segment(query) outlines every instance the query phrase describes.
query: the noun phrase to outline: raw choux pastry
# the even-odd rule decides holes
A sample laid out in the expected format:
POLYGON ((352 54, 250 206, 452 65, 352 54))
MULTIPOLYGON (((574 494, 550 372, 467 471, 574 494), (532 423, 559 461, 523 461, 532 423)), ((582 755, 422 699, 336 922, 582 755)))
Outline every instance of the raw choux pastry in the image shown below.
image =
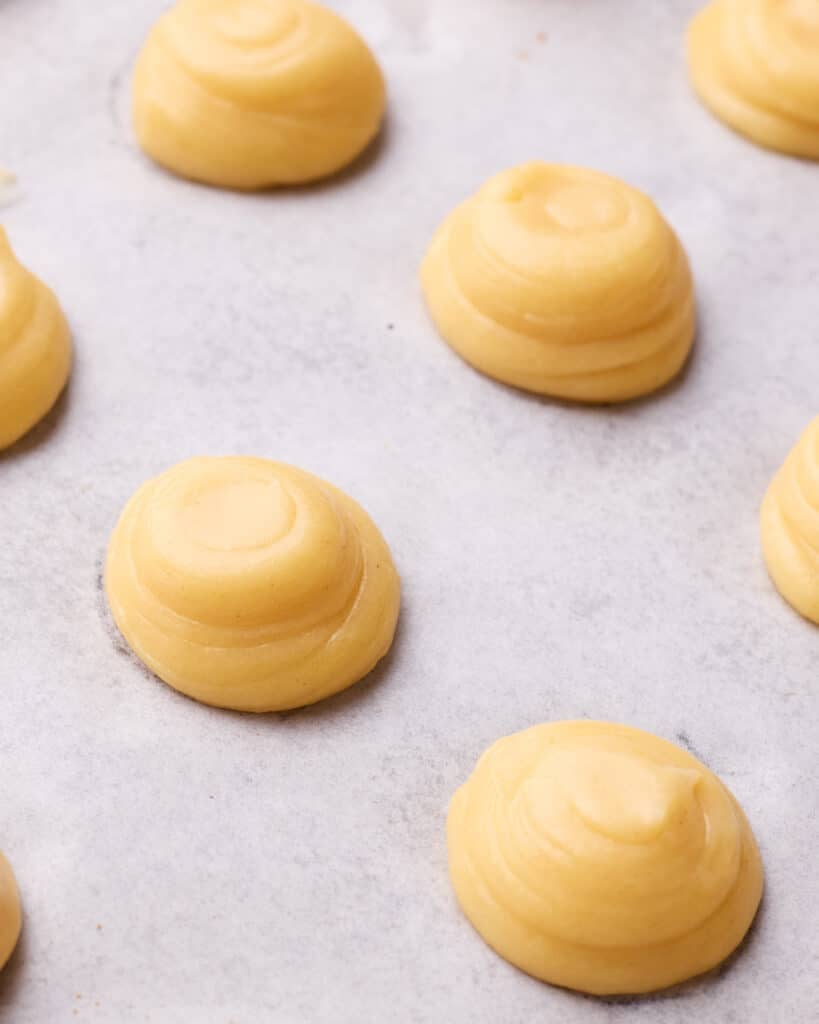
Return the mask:
POLYGON ((8 447, 24 435, 51 409, 67 382, 71 363, 71 346, 68 325, 53 293, 46 285, 17 261, 4 230, 0 226, 0 448, 8 447))
POLYGON ((753 833, 739 805, 719 779, 689 753, 660 738, 634 728, 600 722, 578 721, 541 725, 500 740, 482 756, 469 780, 455 793, 448 815, 448 842, 451 879, 462 909, 485 941, 511 963, 543 981, 593 994, 643 993, 669 986, 715 967, 739 945, 752 922, 762 895, 763 873, 753 833))
POLYGON ((17 943, 21 928, 21 911, 19 893, 15 877, 8 860, 0 852, 0 969, 4 966, 10 957, 17 943))
POLYGON ((761 533, 764 556, 774 584, 785 599, 807 619, 819 624, 819 417, 808 426, 772 481, 763 502, 761 516, 761 533))
POLYGON ((335 487, 297 468, 257 457, 190 458, 144 484, 127 504, 114 531, 108 551, 105 585, 114 620, 133 651, 162 680, 196 700, 217 706, 255 712, 281 710, 310 704, 350 686, 369 672, 391 647, 399 609, 399 581, 386 542, 361 507, 335 487))
POLYGON ((819 3, 812 0, 715 0, 694 17, 688 32, 688 63, 693 86, 706 106, 733 129, 765 147, 798 156, 819 159, 819 3))
POLYGON ((695 333, 694 291, 687 258, 675 234, 647 196, 611 177, 574 167, 532 162, 498 174, 451 214, 436 233, 422 266, 422 282, 429 310, 443 338, 468 362, 493 378, 530 391, 585 402, 615 402, 655 391, 678 373, 687 358, 695 333))
POLYGON ((370 50, 349 24, 333 12, 308 0, 180 0, 153 27, 138 59, 133 80, 133 117, 137 138, 143 150, 157 162, 180 176, 227 188, 252 189, 311 181, 334 173, 352 161, 376 135, 385 109, 384 78, 370 50))

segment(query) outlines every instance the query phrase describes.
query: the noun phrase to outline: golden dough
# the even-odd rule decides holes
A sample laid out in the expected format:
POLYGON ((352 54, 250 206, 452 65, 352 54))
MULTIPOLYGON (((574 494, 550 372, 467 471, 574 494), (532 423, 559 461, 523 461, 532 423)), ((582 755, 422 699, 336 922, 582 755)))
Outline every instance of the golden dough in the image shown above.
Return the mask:
POLYGON ((376 135, 384 112, 385 90, 382 73, 366 44, 345 20, 309 0, 181 0, 155 24, 139 57, 133 81, 133 116, 138 142, 150 157, 178 175, 218 186, 243 190, 306 182, 332 174, 352 161, 376 135))
POLYGON ((769 486, 762 506, 761 531, 763 550, 769 573, 782 596, 807 619, 819 624, 819 417, 806 429, 769 486))
POLYGON ((0 226, 0 448, 8 447, 25 434, 51 409, 65 385, 70 371, 71 347, 68 325, 55 297, 50 289, 16 260, 4 230, 0 226))
POLYGON ((11 867, 6 858, 0 852, 0 968, 4 966, 10 957, 17 943, 21 928, 21 911, 19 893, 15 877, 11 867))
POLYGON ((541 725, 498 741, 483 755, 468 782, 456 792, 449 811, 448 838, 451 877, 459 903, 478 932, 502 957, 541 980, 592 994, 643 993, 669 986, 715 967, 740 944, 754 917, 762 894, 762 867, 753 834, 739 805, 717 777, 691 755, 668 742, 638 729, 601 722, 579 721, 541 725))
POLYGON ((688 61, 692 82, 702 101, 721 119, 735 130, 764 147, 807 158, 819 159, 819 3, 815 0, 714 0, 693 19, 688 32, 688 61))
POLYGON ((647 197, 613 178, 580 168, 533 162, 496 175, 448 217, 436 234, 421 268, 422 282, 429 310, 442 336, 464 359, 489 376, 526 390, 586 402, 614 402, 642 395, 661 387, 679 371, 691 349, 695 328, 693 285, 686 255, 676 236, 647 197))
POLYGON ((365 676, 390 649, 399 610, 399 581, 386 543, 368 515, 340 490, 297 468, 255 457, 190 458, 143 485, 124 509, 110 542, 106 571, 106 590, 115 621, 134 652, 159 678, 196 700, 222 707, 259 712, 288 709, 310 704, 345 688, 365 676))

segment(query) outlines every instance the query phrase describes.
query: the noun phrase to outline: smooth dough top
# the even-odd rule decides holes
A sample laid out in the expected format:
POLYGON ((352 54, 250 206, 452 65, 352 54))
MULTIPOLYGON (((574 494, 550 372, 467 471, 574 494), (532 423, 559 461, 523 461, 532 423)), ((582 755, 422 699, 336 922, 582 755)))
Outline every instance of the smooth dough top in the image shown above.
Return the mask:
POLYGON ((71 366, 71 346, 68 325, 55 297, 49 288, 17 261, 4 230, 0 226, 0 449, 10 446, 27 432, 50 410, 66 383, 71 366))
POLYGON ((770 484, 762 505, 761 528, 763 551, 769 572, 777 588, 786 600, 807 619, 819 624, 819 417, 811 422, 770 484))
POLYGON ((719 117, 734 129, 765 147, 806 158, 819 159, 819 2, 815 0, 715 0, 693 19, 688 32, 688 61, 693 85, 704 103, 719 117))
POLYGON ((4 966, 10 957, 17 943, 21 928, 21 911, 19 894, 15 876, 7 859, 0 852, 0 967, 4 966))
POLYGON ((114 620, 134 652, 159 678, 199 701, 222 707, 258 712, 287 709, 312 703, 351 685, 370 671, 391 646, 399 609, 399 581, 386 542, 360 505, 334 487, 297 468, 262 459, 237 457, 190 458, 144 484, 124 509, 110 542, 106 570, 106 588, 114 620))
POLYGON ((534 162, 497 174, 447 218, 434 237, 420 271, 429 310, 444 339, 469 362, 491 377, 527 390, 585 402, 611 402, 632 398, 660 388, 680 370, 691 348, 695 330, 693 283, 686 255, 675 234, 647 196, 617 180, 597 172, 574 167, 534 162))
POLYGON ((580 720, 538 726, 498 741, 483 755, 468 782, 456 792, 449 811, 448 838, 451 876, 460 905, 483 938, 503 957, 534 976, 554 984, 594 994, 641 993, 664 988, 714 967, 737 947, 752 922, 761 897, 763 881, 761 863, 753 834, 739 805, 717 777, 690 754, 668 742, 631 727, 580 720))
POLYGON ((156 161, 181 176, 226 188, 251 189, 306 182, 332 174, 353 160, 375 136, 385 110, 384 78, 370 50, 349 24, 333 12, 307 0, 181 0, 155 24, 138 59, 133 80, 133 115, 136 134, 142 148, 156 161))

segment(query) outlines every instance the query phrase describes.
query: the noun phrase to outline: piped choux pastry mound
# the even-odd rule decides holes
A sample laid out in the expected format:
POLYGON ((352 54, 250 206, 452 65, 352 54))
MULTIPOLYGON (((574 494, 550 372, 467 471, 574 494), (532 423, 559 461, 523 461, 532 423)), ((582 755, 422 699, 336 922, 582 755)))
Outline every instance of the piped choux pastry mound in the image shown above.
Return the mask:
POLYGON ((368 47, 348 23, 329 10, 308 0, 180 0, 152 28, 138 59, 133 80, 133 118, 137 138, 143 150, 159 164, 183 177, 222 187, 247 190, 307 182, 330 175, 351 162, 376 135, 386 107, 383 75, 368 47))
POLYGON ((450 874, 460 906, 485 941, 504 958, 540 980, 592 994, 636 994, 661 989, 704 972, 723 961, 741 942, 755 915, 764 886, 761 862, 752 831, 739 805, 719 779, 689 753, 660 738, 633 728, 601 722, 579 721, 541 725, 500 740, 482 756, 469 780, 456 792, 449 809, 448 830, 450 874))
POLYGON ((363 509, 337 488, 297 468, 255 457, 190 458, 144 484, 125 507, 110 541, 104 582, 114 620, 133 651, 162 680, 199 702, 258 713, 308 705, 350 686, 369 672, 391 647, 399 609, 399 581, 386 542, 363 509))
POLYGON ((819 4, 814 0, 715 0, 694 17, 688 32, 688 63, 693 86, 705 105, 730 127, 764 147, 801 157, 819 159, 819 4))
POLYGON ((19 893, 15 877, 11 867, 4 855, 0 852, 0 969, 4 966, 10 957, 17 943, 21 928, 21 910, 19 893))
POLYGON ((534 162, 497 174, 447 218, 434 237, 421 269, 422 282, 429 310, 443 338, 467 361, 490 377, 529 391, 584 402, 616 402, 656 391, 680 371, 693 344, 695 320, 693 283, 686 255, 674 233, 649 198, 612 177, 581 168, 534 162))
POLYGON ((763 502, 761 516, 761 534, 764 557, 773 582, 784 598, 802 615, 815 623, 819 623, 819 417, 806 429, 771 482, 763 502))
POLYGON ((67 381, 71 364, 71 345, 68 325, 54 294, 46 285, 17 261, 4 230, 0 226, 0 449, 10 446, 30 430, 53 406, 67 381))

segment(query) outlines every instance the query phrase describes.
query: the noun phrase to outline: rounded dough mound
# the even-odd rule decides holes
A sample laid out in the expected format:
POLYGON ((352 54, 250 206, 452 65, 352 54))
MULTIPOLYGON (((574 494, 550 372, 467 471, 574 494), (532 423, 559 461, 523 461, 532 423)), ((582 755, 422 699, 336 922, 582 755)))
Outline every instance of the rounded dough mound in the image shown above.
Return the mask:
POLYGON ((16 260, 4 230, 0 226, 0 449, 10 446, 31 429, 52 407, 66 384, 71 367, 71 346, 68 325, 55 297, 49 288, 16 260))
POLYGON ((819 623, 819 417, 807 428, 770 484, 762 505, 761 520, 762 546, 769 573, 782 596, 802 615, 815 623, 819 623))
POLYGON ((693 19, 688 32, 688 61, 692 82, 702 101, 721 119, 735 130, 765 147, 798 156, 819 159, 819 4, 814 0, 715 0, 693 19))
POLYGON ((11 867, 6 858, 0 852, 0 969, 4 966, 13 952, 18 940, 21 928, 21 911, 19 893, 15 877, 11 867))
POLYGON ((579 168, 533 162, 496 175, 447 218, 434 237, 421 269, 422 282, 429 309, 442 336, 464 359, 489 376, 526 390, 584 402, 611 402, 629 399, 656 390, 677 374, 691 349, 695 328, 693 284, 686 256, 676 236, 647 197, 614 178, 579 168))
POLYGON ((216 706, 260 712, 305 706, 346 688, 367 674, 391 647, 399 609, 399 581, 385 540, 360 506, 336 488, 299 469, 256 457, 191 458, 144 484, 124 509, 110 542, 106 571, 106 590, 115 621, 133 651, 161 679, 194 699, 216 706))
POLYGON ((181 0, 154 25, 139 57, 133 81, 133 116, 137 138, 144 151, 160 164, 180 176, 227 188, 252 189, 311 181, 332 174, 352 161, 376 135, 386 105, 383 76, 370 50, 348 23, 327 9, 306 0, 181 0))
POLYGON ((754 837, 740 806, 719 780, 691 755, 668 742, 634 728, 582 720, 537 726, 497 742, 483 755, 468 782, 456 792, 449 811, 448 832, 450 871, 457 898, 474 927, 502 957, 541 980, 592 994, 643 993, 669 986, 715 967, 739 945, 754 918, 762 893, 762 868, 754 837))

